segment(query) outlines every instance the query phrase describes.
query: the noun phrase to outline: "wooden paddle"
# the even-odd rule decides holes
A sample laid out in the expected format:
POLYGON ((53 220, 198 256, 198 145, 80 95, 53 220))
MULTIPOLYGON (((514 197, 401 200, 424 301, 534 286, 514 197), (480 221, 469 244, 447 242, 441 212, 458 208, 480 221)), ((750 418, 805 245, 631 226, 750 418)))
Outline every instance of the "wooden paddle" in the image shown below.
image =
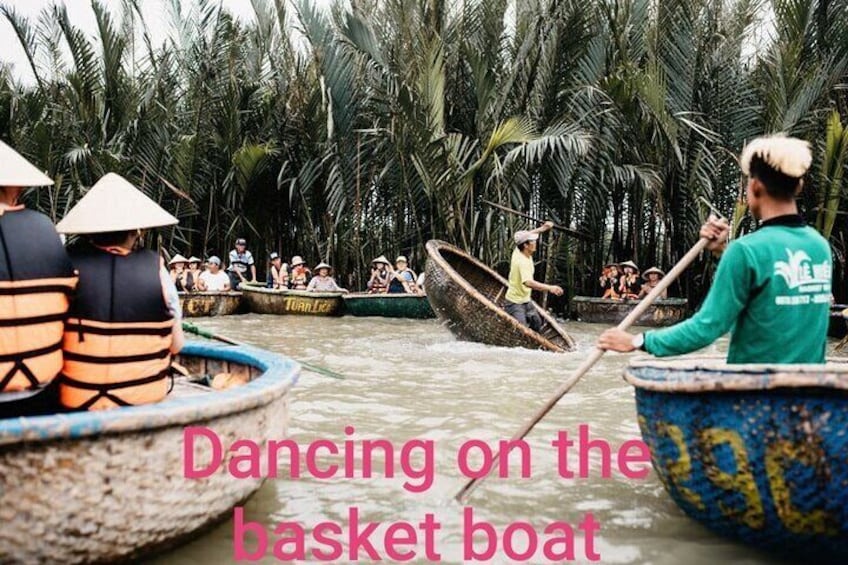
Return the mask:
MULTIPOLYGON (((233 345, 241 346, 245 344, 219 334, 215 334, 201 328, 189 322, 183 322, 182 327, 184 331, 202 337, 219 341, 233 345)), ((344 376, 331 370, 306 362, 294 359, 295 361, 309 371, 324 376, 340 380, 345 380, 344 376)))
MULTIPOLYGON (((627 316, 616 328, 620 330, 626 330, 635 323, 638 319, 690 264, 703 251, 710 240, 702 237, 673 268, 627 316)), ((595 364, 604 355, 605 351, 596 347, 592 353, 562 384, 553 395, 536 413, 531 420, 526 424, 511 438, 514 441, 523 439, 533 428, 557 403, 595 364)), ((458 502, 463 503, 467 498, 488 475, 488 474, 469 481, 455 497, 458 502)), ((497 460, 499 454, 495 454, 492 460, 497 460)))
MULTIPOLYGON (((544 223, 544 222, 530 215, 496 203, 486 200, 482 200, 482 202, 490 206, 509 213, 540 223, 544 223)), ((592 239, 590 235, 570 228, 554 224, 552 229, 564 232, 574 237, 588 241, 592 239)))

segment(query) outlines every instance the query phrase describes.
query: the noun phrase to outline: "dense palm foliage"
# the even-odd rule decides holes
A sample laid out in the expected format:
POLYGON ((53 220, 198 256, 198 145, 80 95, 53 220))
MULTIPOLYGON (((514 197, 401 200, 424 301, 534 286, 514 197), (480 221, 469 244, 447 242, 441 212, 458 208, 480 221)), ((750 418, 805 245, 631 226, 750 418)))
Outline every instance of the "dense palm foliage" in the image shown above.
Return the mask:
MULTIPOLYGON (((527 223, 485 205, 487 199, 575 228, 587 238, 551 237, 542 251, 547 276, 576 292, 591 292, 600 263, 612 258, 668 267, 693 244, 705 213, 701 196, 731 214, 741 190, 736 156, 746 140, 762 133, 781 131, 813 141, 816 158, 802 204, 809 220, 830 236, 844 272, 847 227, 842 220, 848 141, 848 0, 352 0, 325 12, 305 0, 293 6, 282 0, 253 0, 255 19, 246 23, 219 9, 218 2, 169 0, 171 29, 164 45, 154 44, 135 0, 112 11, 93 0, 99 33, 90 39, 69 21, 62 6, 46 10, 37 21, 26 21, 7 6, 1 12, 12 23, 30 60, 36 83, 24 86, 0 70, 0 136, 54 174, 57 186, 34 194, 38 206, 57 219, 102 173, 121 172, 181 218, 180 227, 162 234, 164 247, 195 253, 223 252, 237 235, 247 236, 260 257, 272 249, 330 261, 356 285, 372 256, 404 252, 421 265, 425 240, 436 237, 451 240, 494 265, 508 258, 510 233, 527 223)), ((700 294, 707 261, 682 280, 682 291, 695 298, 700 294)))

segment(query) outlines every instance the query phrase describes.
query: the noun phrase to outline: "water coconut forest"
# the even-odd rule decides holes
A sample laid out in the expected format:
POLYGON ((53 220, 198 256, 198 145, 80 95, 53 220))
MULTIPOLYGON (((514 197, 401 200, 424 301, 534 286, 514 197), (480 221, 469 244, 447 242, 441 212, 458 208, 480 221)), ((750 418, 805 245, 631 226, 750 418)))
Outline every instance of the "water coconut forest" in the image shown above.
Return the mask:
MULTIPOLYGON (((362 288, 373 256, 404 253, 414 268, 423 269, 425 242, 436 237, 453 243, 494 266, 505 267, 513 233, 532 222, 490 206, 491 202, 569 227, 576 233, 550 232, 540 249, 538 277, 563 285, 567 294, 597 294, 597 277, 604 261, 632 259, 644 269, 653 265, 667 269, 692 246, 708 210, 702 198, 733 219, 737 235, 757 228, 744 209, 742 177, 735 158, 746 141, 764 133, 782 132, 811 141, 815 160, 799 204, 806 219, 830 240, 834 254, 836 300, 846 301, 846 171, 848 160, 848 0, 352 0, 321 8, 307 1, 253 0, 254 18, 238 18, 212 0, 167 0, 165 41, 155 41, 137 0, 90 2, 98 27, 92 35, 74 24, 61 4, 45 9, 38 17, 26 18, 7 2, 0 7, 25 54, 33 80, 21 80, 21 69, 0 66, 0 137, 54 177, 55 187, 29 191, 27 203, 58 220, 104 173, 117 171, 180 218, 180 224, 149 239, 170 253, 223 254, 237 237, 247 237, 261 265, 270 251, 328 261, 349 288, 362 288)), ((705 294, 715 261, 705 255, 671 289, 695 302, 705 294)))

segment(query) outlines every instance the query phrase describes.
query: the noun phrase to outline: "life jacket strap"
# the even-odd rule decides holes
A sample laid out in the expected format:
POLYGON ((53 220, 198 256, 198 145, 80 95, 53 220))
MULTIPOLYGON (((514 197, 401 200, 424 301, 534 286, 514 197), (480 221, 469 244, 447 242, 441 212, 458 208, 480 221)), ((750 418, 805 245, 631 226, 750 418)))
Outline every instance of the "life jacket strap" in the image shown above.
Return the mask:
POLYGON ((127 402, 119 397, 112 394, 111 391, 154 383, 168 377, 168 368, 154 375, 117 383, 92 383, 76 380, 62 373, 58 378, 60 383, 80 389, 97 391, 97 394, 76 408, 82 410, 86 410, 101 398, 105 398, 120 406, 131 406, 132 404, 127 402))
POLYGON ((95 364, 112 364, 131 363, 163 359, 167 357, 170 353, 170 348, 165 348, 155 352, 143 354, 122 356, 96 356, 88 355, 67 351, 64 352, 64 358, 67 360, 95 364))
POLYGON ((7 319, 0 319, 0 327, 13 327, 27 325, 35 325, 66 320, 67 312, 47 315, 37 316, 23 318, 7 319))
POLYGON ((62 342, 58 342, 57 344, 37 349, 14 354, 0 355, 0 362, 14 362, 13 366, 0 381, 0 391, 3 391, 15 375, 19 372, 23 374, 31 384, 30 389, 35 389, 41 386, 41 384, 30 369, 24 362, 26 359, 37 357, 58 351, 62 348, 62 342))
POLYGON ((73 294, 73 289, 67 285, 56 285, 44 285, 13 287, 0 287, 0 296, 12 296, 32 294, 61 293, 68 295, 73 294))
POLYGON ((82 323, 75 323, 67 322, 65 325, 65 331, 74 332, 81 334, 87 333, 91 334, 111 336, 134 335, 167 336, 172 332, 172 326, 168 326, 155 328, 125 327, 116 326, 110 327, 101 327, 93 326, 82 323))

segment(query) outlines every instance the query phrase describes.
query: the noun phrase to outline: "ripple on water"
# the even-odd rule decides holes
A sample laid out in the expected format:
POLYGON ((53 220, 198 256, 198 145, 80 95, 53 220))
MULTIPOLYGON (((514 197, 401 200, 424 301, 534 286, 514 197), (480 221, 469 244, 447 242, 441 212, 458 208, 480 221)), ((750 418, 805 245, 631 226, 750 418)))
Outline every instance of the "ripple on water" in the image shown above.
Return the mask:
MULTIPOLYGON (((349 507, 358 506, 364 521, 418 521, 430 511, 443 523, 438 540, 444 563, 462 562, 462 508, 451 499, 466 481, 456 468, 456 452, 466 439, 481 439, 492 442, 512 436, 592 350, 595 339, 605 327, 568 322, 567 329, 579 344, 577 351, 565 354, 500 348, 458 341, 437 321, 250 315, 203 319, 200 325, 220 334, 330 368, 348 377, 342 382, 305 372, 293 393, 290 427, 291 437, 303 445, 320 438, 342 443, 346 424, 355 427, 357 438, 387 438, 397 445, 417 437, 435 441, 436 475, 428 492, 414 495, 403 488, 404 477, 318 480, 280 478, 269 482, 246 504, 246 518, 272 526, 280 521, 297 521, 310 526, 325 520, 346 521, 349 507)), ((589 424, 592 437, 605 439, 615 447, 639 436, 632 390, 620 377, 628 356, 608 354, 569 392, 527 438, 532 450, 532 478, 489 479, 470 499, 477 515, 501 528, 515 520, 528 520, 540 530, 551 521, 579 522, 585 513, 592 512, 602 528, 596 546, 605 563, 708 564, 722 562, 767 563, 769 558, 714 536, 683 515, 666 494, 653 472, 645 480, 609 479, 562 479, 557 472, 558 459, 550 443, 560 429, 576 435, 579 424, 589 424)), ((159 563, 230 563, 232 524, 228 522, 189 544, 160 558, 159 563)), ((600 455, 593 454, 590 461, 596 465, 600 455)))

